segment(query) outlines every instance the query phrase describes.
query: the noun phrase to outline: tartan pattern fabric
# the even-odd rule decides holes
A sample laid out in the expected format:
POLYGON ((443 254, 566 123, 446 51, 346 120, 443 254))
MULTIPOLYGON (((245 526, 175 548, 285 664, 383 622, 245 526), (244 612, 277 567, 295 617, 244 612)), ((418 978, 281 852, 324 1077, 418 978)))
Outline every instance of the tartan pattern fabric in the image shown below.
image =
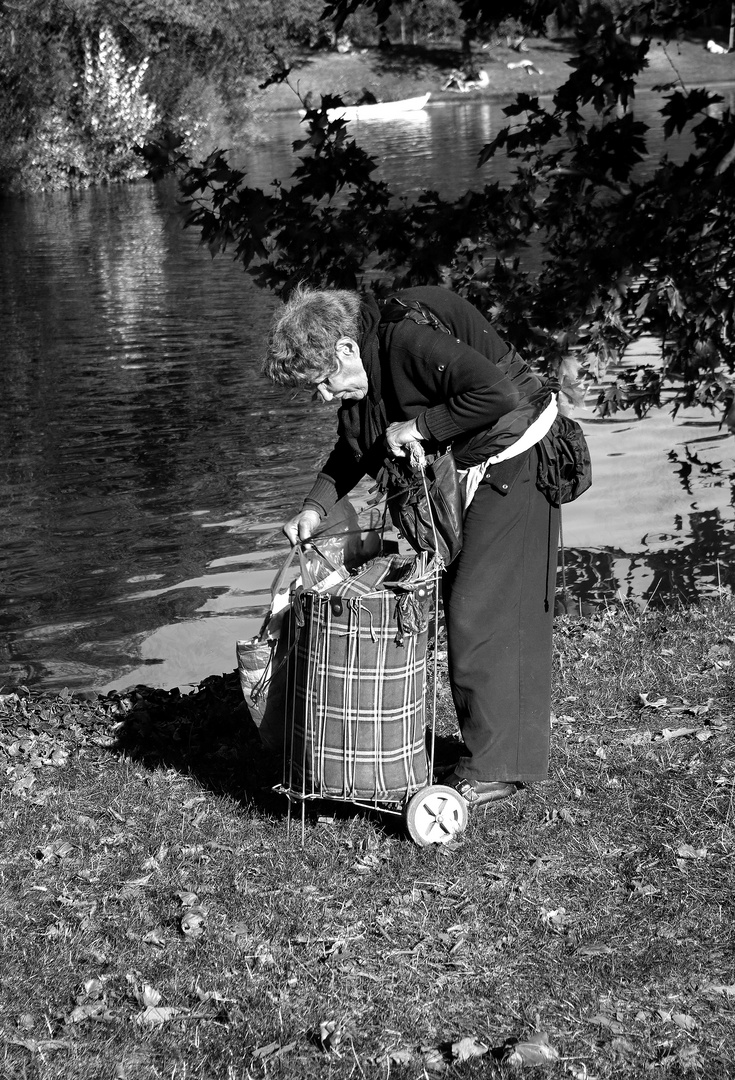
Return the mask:
MULTIPOLYGON (((405 635, 398 645, 398 600, 390 590, 378 590, 366 595, 344 598, 303 592, 304 624, 298 633, 289 680, 290 731, 287 735, 287 749, 291 765, 289 786, 295 794, 332 797, 347 801, 400 802, 427 784, 427 766, 424 736, 427 623, 418 634, 405 635)), ((428 590, 424 590, 424 607, 428 607, 428 590)))
POLYGON ((413 572, 416 561, 412 556, 400 558, 394 555, 374 557, 343 581, 332 586, 329 590, 330 595, 345 596, 368 595, 375 592, 386 582, 389 586, 402 585, 409 586, 414 579, 413 572))

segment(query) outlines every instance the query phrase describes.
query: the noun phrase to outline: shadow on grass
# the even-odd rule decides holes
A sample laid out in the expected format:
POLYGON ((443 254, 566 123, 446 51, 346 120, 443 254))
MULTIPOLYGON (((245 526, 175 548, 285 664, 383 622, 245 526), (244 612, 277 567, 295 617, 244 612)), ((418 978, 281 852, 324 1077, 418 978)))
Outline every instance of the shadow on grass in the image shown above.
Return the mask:
POLYGON ((441 71, 451 69, 461 65, 464 59, 460 49, 449 46, 430 48, 419 46, 406 46, 394 45, 390 50, 374 52, 372 61, 375 72, 382 76, 390 75, 401 76, 413 70, 420 75, 432 69, 441 71))
MULTIPOLYGON (((151 770, 172 769, 197 781, 202 787, 278 818, 288 818, 289 800, 272 788, 282 780, 282 760, 276 761, 265 751, 243 698, 237 671, 203 680, 195 692, 183 696, 177 688, 169 691, 140 685, 121 694, 111 693, 102 701, 118 724, 113 750, 151 770)), ((388 834, 401 833, 404 828, 402 816, 331 799, 313 799, 304 803, 303 812, 308 819, 342 819, 368 815, 388 834)), ((291 816, 297 829, 302 819, 302 803, 291 804, 291 816)))
POLYGON ((227 795, 242 803, 253 804, 270 813, 286 813, 285 801, 270 790, 272 767, 263 750, 258 733, 243 700, 237 672, 205 678, 194 693, 182 695, 177 688, 171 690, 157 689, 140 685, 122 694, 112 693, 103 701, 118 721, 114 750, 150 769, 171 769, 193 778, 204 787, 218 794, 227 795))

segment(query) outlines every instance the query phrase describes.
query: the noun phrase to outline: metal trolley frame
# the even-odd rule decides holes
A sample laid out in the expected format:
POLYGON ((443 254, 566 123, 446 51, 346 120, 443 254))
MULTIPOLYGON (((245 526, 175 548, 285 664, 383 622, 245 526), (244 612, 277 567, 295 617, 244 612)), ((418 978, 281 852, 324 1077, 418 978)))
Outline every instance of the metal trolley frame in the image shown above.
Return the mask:
MULTIPOLYGON (((296 646, 301 629, 298 618, 292 616, 288 624, 289 641, 285 660, 287 693, 282 780, 274 789, 288 798, 288 829, 290 834, 294 806, 300 806, 301 840, 305 844, 307 803, 319 801, 334 801, 403 818, 408 835, 419 847, 449 843, 467 827, 467 803, 452 787, 431 782, 434 772, 438 679, 437 643, 439 619, 440 560, 434 560, 426 568, 426 576, 422 578, 427 591, 427 609, 433 599, 433 639, 429 736, 426 757, 427 782, 409 786, 401 796, 394 799, 368 798, 335 795, 334 791, 325 791, 323 785, 309 782, 306 758, 307 732, 312 746, 318 741, 320 733, 314 729, 313 718, 305 708, 303 717, 304 731, 301 741, 301 761, 295 761, 293 749, 297 742, 294 736, 294 726, 297 708, 296 646)), ((426 727, 428 666, 424 661, 424 683, 422 694, 424 718, 422 729, 426 727)), ((346 747, 344 764, 347 771, 354 763, 349 760, 350 749, 346 747)), ((369 718, 359 722, 371 723, 369 718)), ((359 683, 360 675, 358 666, 357 677, 359 683)))

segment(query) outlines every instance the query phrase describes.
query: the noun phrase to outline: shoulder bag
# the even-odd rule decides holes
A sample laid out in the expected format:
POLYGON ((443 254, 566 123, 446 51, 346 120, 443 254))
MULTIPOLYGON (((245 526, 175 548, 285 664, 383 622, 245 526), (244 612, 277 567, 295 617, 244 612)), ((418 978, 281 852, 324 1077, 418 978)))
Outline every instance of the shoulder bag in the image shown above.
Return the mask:
POLYGON ((439 557, 446 568, 461 551, 463 537, 462 526, 463 516, 460 483, 453 454, 450 447, 443 452, 425 455, 425 466, 415 465, 410 458, 386 458, 383 473, 383 483, 386 493, 387 508, 394 525, 416 552, 430 552, 439 557))
POLYGON ((545 437, 537 445, 539 462, 536 485, 546 496, 551 505, 556 507, 575 500, 591 486, 592 474, 590 453, 582 428, 576 421, 559 414, 545 437))

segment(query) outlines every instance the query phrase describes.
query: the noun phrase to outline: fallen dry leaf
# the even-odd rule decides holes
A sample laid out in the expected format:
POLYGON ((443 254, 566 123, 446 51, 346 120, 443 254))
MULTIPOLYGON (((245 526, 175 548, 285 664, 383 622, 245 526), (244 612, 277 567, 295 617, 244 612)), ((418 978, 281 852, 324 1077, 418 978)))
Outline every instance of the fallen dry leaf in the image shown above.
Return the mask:
POLYGON ((355 873, 362 875, 367 875, 372 873, 379 869, 383 860, 379 853, 369 852, 355 862, 353 869, 355 873))
POLYGON ((612 1034, 617 1035, 622 1034, 625 1029, 623 1024, 614 1018, 604 1013, 599 1013, 589 1018, 589 1023, 604 1027, 609 1030, 612 1034))
POLYGON ((194 891, 181 891, 176 894, 180 901, 183 907, 196 907, 199 903, 199 897, 194 891))
POLYGON ((622 1036, 615 1036, 610 1043, 611 1049, 618 1055, 625 1058, 629 1058, 635 1056, 637 1052, 636 1046, 628 1039, 622 1036))
POLYGON ((687 737, 693 735, 697 735, 700 729, 696 728, 683 728, 673 729, 663 728, 658 738, 665 742, 680 738, 687 737))
POLYGON ((80 1023, 86 1020, 100 1017, 107 1012, 107 1005, 103 1000, 99 1000, 85 1004, 77 1005, 65 1019, 65 1023, 70 1024, 80 1023))
POLYGON ((200 988, 202 987, 197 986, 195 991, 199 1001, 203 1004, 213 1003, 218 1004, 233 1002, 235 999, 225 997, 216 991, 205 991, 200 988))
POLYGON ((64 1040, 51 1039, 39 1040, 17 1038, 12 1038, 7 1040, 9 1044, 14 1045, 21 1046, 33 1053, 41 1053, 54 1050, 68 1049, 72 1049, 72 1043, 64 1040))
POLYGON ((138 1025, 161 1026, 165 1023, 182 1014, 186 1011, 175 1007, 151 1006, 146 1007, 134 1020, 138 1025))
POLYGON ((149 856, 143 863, 143 869, 153 871, 158 870, 162 861, 165 859, 168 853, 168 848, 162 842, 159 849, 156 853, 149 856))
POLYGON ((548 909, 542 905, 540 912, 541 922, 546 928, 556 933, 562 933, 569 923, 569 917, 564 907, 560 907, 556 909, 548 909))
POLYGON ((657 894, 660 890, 652 884, 648 883, 648 884, 639 879, 633 879, 632 883, 634 892, 635 894, 647 897, 657 894))
POLYGON ((152 876, 150 873, 142 877, 128 879, 123 882, 117 895, 119 899, 134 899, 142 889, 149 884, 152 876))
POLYGON ((729 984, 707 983, 701 987, 703 993, 709 993, 720 994, 729 997, 735 998, 735 984, 729 984))
POLYGON ((387 1052, 386 1057, 390 1064, 399 1065, 409 1065, 413 1059, 413 1052, 409 1049, 404 1048, 402 1049, 398 1049, 387 1052))
POLYGON ((327 1052, 333 1053, 339 1058, 338 1048, 343 1036, 343 1030, 339 1024, 335 1021, 322 1021, 319 1026, 319 1035, 322 1048, 327 1052))
POLYGON ((278 1046, 271 1056, 275 1059, 281 1058, 290 1053, 298 1047, 298 1041, 295 1040, 288 1043, 278 1046))
POLYGON ((264 968, 273 967, 276 963, 270 942, 261 942, 256 948, 255 953, 255 957, 259 967, 264 968))
POLYGON ((576 820, 570 809, 563 807, 560 809, 555 808, 545 813, 541 828, 547 828, 562 823, 574 826, 576 824, 576 820))
POLYGON ((691 845, 687 844, 682 844, 676 849, 676 853, 681 859, 698 860, 705 859, 708 853, 708 848, 695 848, 691 845))
POLYGON ((97 1000, 103 995, 104 989, 103 980, 96 978, 91 978, 82 983, 82 993, 77 1003, 81 1003, 81 999, 86 998, 93 1000, 97 1000))
POLYGON ((182 804, 182 808, 187 810, 192 808, 198 804, 206 801, 206 796, 202 795, 198 795, 188 800, 182 804))
POLYGON ((693 1043, 688 1043, 679 1048, 676 1055, 680 1065, 684 1071, 700 1071, 702 1062, 698 1047, 693 1043))
POLYGON ((502 1063, 515 1067, 542 1065, 559 1058, 558 1051, 550 1044, 546 1033, 540 1033, 527 1039, 508 1044, 502 1063))
POLYGON ((705 714, 710 711, 714 703, 714 698, 709 698, 706 704, 698 705, 687 705, 687 711, 696 716, 699 715, 705 714))
POLYGON ((460 1062, 470 1060, 484 1056, 489 1050, 489 1046, 472 1036, 467 1036, 453 1043, 451 1048, 452 1056, 460 1062))
POLYGON ((159 1006, 162 996, 160 992, 149 984, 144 984, 137 996, 140 1004, 144 1006, 159 1006))
POLYGON ((11 794, 18 796, 25 794, 33 785, 36 781, 36 777, 32 774, 26 774, 14 783, 11 788, 11 794))
POLYGON ((280 1048, 280 1044, 276 1040, 256 1048, 253 1052, 252 1057, 256 1060, 262 1060, 271 1056, 280 1048))
POLYGON ((696 1029, 697 1023, 694 1017, 687 1014, 675 1012, 671 1014, 671 1019, 676 1026, 685 1031, 692 1032, 696 1029))
POLYGON ((629 746, 646 744, 651 742, 653 738, 652 732, 636 732, 629 736, 625 737, 622 741, 624 745, 631 745, 629 746))
POLYGON ((668 699, 665 697, 654 700, 649 700, 649 694, 645 692, 640 692, 639 697, 642 707, 657 709, 665 707, 668 705, 668 699))
POLYGON ((98 842, 100 846, 109 847, 116 847, 125 845, 129 843, 129 837, 124 833, 116 833, 100 837, 98 842))
POLYGON ((49 845, 37 848, 35 852, 35 857, 43 862, 47 862, 55 858, 60 860, 66 858, 74 851, 74 847, 70 843, 62 841, 57 841, 49 845))
POLYGON ((181 930, 185 937, 191 939, 195 939, 204 935, 206 928, 205 917, 206 913, 201 908, 190 908, 181 916, 180 925, 181 930))
POLYGON ((597 943, 591 943, 591 944, 579 947, 576 952, 580 955, 586 956, 609 955, 615 951, 611 946, 597 943))
POLYGON ((433 1047, 422 1048, 421 1052, 423 1065, 426 1072, 435 1073, 443 1072, 448 1067, 448 1063, 443 1052, 439 1048, 433 1047))
POLYGON ((143 943, 153 945, 158 948, 162 949, 165 948, 165 941, 162 936, 162 932, 158 929, 153 929, 145 934, 143 938, 143 943))
POLYGON ((589 1074, 586 1066, 583 1062, 565 1061, 564 1064, 564 1071, 568 1074, 575 1080, 589 1080, 589 1074))

